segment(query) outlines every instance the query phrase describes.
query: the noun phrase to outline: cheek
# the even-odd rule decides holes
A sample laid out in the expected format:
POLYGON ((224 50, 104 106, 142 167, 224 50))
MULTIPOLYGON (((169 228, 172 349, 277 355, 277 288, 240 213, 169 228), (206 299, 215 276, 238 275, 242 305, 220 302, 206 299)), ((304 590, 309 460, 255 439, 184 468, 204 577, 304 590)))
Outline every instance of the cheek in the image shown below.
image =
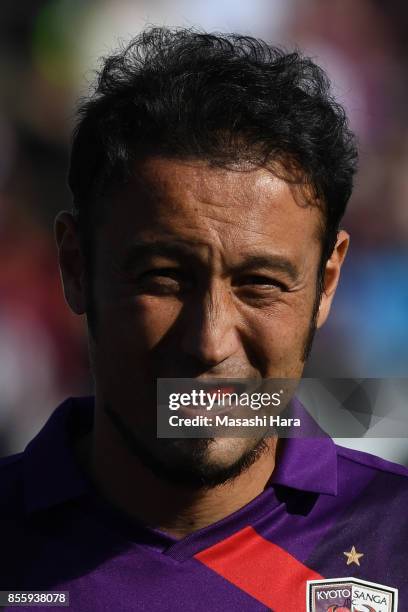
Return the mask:
POLYGON ((152 296, 141 296, 122 300, 101 312, 100 327, 108 332, 104 334, 105 341, 110 345, 113 352, 118 353, 123 352, 143 355, 147 352, 153 350, 164 338, 176 321, 181 309, 180 303, 175 300, 165 300, 152 296))
POLYGON ((174 325, 179 315, 181 308, 181 304, 177 300, 171 299, 166 299, 144 295, 135 299, 133 303, 122 313, 123 321, 124 340, 128 339, 129 342, 136 343, 141 351, 152 351, 160 344, 174 325))
POLYGON ((154 349, 164 338, 178 316, 180 306, 176 304, 168 304, 164 308, 162 301, 145 295, 142 299, 122 299, 117 302, 98 307, 97 341, 90 344, 92 366, 99 391, 107 398, 122 398, 125 402, 136 394, 140 401, 148 401, 155 402, 156 394, 156 383, 151 386, 146 381, 154 381, 154 349))
POLYGON ((264 376, 277 375, 275 368, 282 368, 280 375, 284 375, 283 369, 290 377, 294 368, 301 364, 305 341, 309 334, 312 306, 308 307, 297 300, 297 304, 287 305, 274 311, 253 313, 247 319, 247 327, 251 336, 251 344, 260 361, 269 373, 264 376))

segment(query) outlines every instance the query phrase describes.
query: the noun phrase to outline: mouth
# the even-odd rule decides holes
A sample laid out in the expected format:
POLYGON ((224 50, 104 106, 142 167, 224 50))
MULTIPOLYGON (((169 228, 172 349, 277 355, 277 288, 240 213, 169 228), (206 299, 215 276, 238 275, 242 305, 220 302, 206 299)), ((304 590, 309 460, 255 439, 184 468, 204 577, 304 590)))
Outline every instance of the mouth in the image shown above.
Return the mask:
POLYGON ((190 402, 186 401, 179 409, 179 414, 187 417, 192 416, 205 416, 222 415, 241 408, 240 399, 243 393, 250 393, 260 384, 260 380, 252 381, 247 380, 225 379, 206 380, 200 379, 191 379, 187 386, 183 385, 183 392, 179 386, 179 393, 186 393, 191 398, 190 402))
POLYGON ((199 383, 200 388, 204 390, 204 392, 210 395, 227 394, 231 394, 235 393, 239 395, 245 391, 248 387, 248 383, 234 381, 222 382, 224 381, 216 382, 212 381, 208 383, 199 383))

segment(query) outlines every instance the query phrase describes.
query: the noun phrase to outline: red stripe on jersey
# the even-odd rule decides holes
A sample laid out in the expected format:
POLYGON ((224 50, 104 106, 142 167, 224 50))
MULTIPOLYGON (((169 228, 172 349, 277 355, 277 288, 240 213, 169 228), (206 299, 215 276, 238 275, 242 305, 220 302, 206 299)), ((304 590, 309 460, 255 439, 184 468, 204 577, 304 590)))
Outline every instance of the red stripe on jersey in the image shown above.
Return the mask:
POLYGON ((252 527, 248 526, 226 539, 196 554, 195 558, 220 575, 270 608, 275 612, 303 612, 306 608, 306 581, 322 579, 321 575, 304 565, 282 548, 260 536, 252 527))

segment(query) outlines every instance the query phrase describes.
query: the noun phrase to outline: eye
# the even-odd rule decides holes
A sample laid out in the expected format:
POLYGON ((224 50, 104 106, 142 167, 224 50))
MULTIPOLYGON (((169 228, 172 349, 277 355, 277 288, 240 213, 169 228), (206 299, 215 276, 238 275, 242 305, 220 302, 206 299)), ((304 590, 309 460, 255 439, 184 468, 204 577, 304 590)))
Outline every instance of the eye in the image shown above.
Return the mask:
POLYGON ((247 275, 239 280, 236 284, 242 287, 254 287, 260 289, 279 289, 283 291, 287 289, 286 285, 280 281, 274 278, 262 275, 247 275))
POLYGON ((191 284, 183 271, 177 268, 172 268, 157 268, 149 270, 141 274, 138 280, 138 284, 140 292, 144 292, 152 294, 163 295, 177 294, 187 290, 191 284))

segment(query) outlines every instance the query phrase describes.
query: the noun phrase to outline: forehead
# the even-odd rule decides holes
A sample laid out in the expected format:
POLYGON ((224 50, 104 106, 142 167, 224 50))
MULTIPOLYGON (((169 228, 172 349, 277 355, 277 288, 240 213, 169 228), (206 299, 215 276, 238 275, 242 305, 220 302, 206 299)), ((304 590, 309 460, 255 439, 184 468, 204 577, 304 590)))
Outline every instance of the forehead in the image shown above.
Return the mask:
POLYGON ((307 244, 309 249, 318 244, 321 224, 321 214, 318 207, 305 200, 296 188, 266 169, 224 168, 211 166, 202 160, 181 160, 153 157, 135 165, 135 172, 125 186, 109 200, 108 222, 104 226, 119 246, 131 241, 136 237, 154 240, 158 235, 184 239, 225 249, 230 248, 240 249, 249 243, 256 245, 273 244, 275 250, 284 249, 290 245, 299 246, 300 242, 307 244))

